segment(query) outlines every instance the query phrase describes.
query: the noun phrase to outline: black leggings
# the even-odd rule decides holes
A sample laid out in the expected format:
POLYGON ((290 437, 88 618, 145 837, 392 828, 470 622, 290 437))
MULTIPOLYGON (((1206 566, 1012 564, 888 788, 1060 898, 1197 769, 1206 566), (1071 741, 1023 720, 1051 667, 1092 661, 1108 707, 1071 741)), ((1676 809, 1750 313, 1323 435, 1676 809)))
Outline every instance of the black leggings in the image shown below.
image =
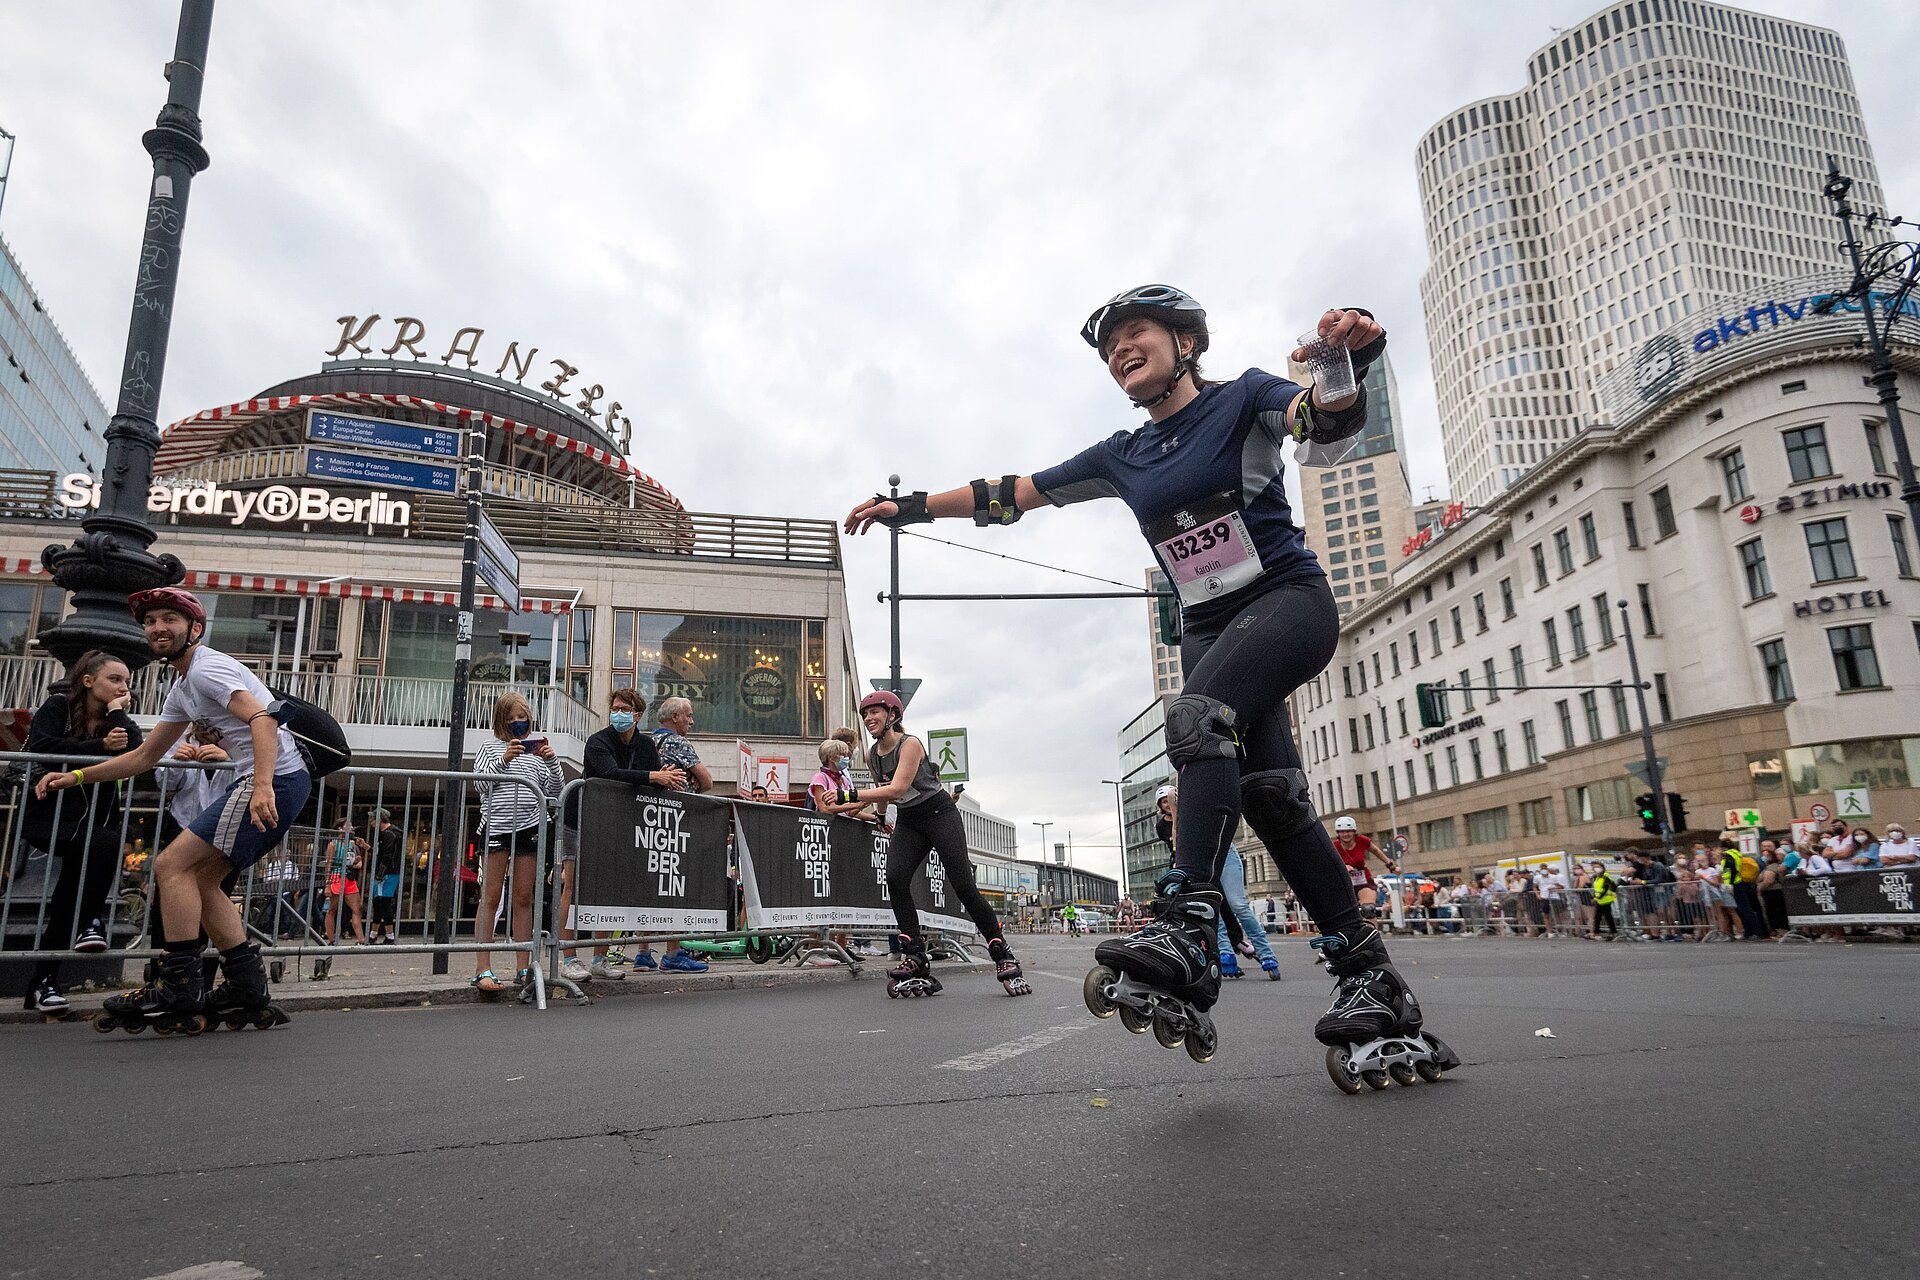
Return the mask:
MULTIPOLYGON (((1176 864, 1189 874, 1215 884, 1241 817, 1241 778, 1244 773, 1303 769, 1289 724, 1285 698, 1325 669, 1338 644, 1339 615, 1327 580, 1318 578, 1271 590, 1221 622, 1189 631, 1182 640, 1183 693, 1211 697, 1233 709, 1242 753, 1237 760, 1214 756, 1191 761, 1181 770, 1176 864)), ((1323 933, 1359 926, 1360 918, 1353 886, 1324 827, 1317 821, 1304 830, 1287 834, 1253 827, 1303 906, 1323 933)))
POLYGON ((1595 917, 1593 931, 1596 937, 1603 925, 1611 937, 1618 937, 1618 929, 1615 921, 1613 902, 1595 903, 1595 917))
MULTIPOLYGON (((51 846, 50 855, 60 858, 60 869, 55 887, 47 905, 35 950, 65 950, 95 916, 104 923, 108 917, 107 897, 114 881, 120 847, 117 825, 111 829, 85 828, 64 839, 46 841, 51 846)), ((36 962, 34 979, 57 977, 61 961, 49 959, 36 962)), ((37 844, 42 843, 29 834, 28 839, 37 844)))
POLYGON ((936 853, 945 869, 948 889, 958 895, 968 914, 986 940, 1002 937, 996 914, 977 888, 969 857, 964 826, 956 803, 944 792, 910 807, 897 809, 897 827, 890 840, 886 868, 886 883, 900 933, 912 938, 920 937, 918 912, 911 893, 913 877, 930 850, 936 853))

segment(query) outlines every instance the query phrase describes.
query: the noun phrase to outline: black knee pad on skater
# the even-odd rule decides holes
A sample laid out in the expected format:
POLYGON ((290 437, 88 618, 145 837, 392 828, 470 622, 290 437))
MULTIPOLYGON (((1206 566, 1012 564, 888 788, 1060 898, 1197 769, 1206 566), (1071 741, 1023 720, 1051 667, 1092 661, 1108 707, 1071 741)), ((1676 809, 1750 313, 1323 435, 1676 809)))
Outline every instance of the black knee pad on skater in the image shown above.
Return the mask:
POLYGON ((1166 714, 1166 737, 1169 763, 1177 769, 1197 760, 1219 758, 1238 760, 1239 744, 1235 729, 1236 718, 1233 708, 1218 700, 1202 694, 1181 694, 1168 707, 1166 714))
POLYGON ((1320 821, 1312 803, 1310 789, 1304 769, 1284 769, 1263 771, 1246 775, 1241 780, 1242 808, 1249 825, 1266 841, 1285 839, 1314 827, 1320 821))

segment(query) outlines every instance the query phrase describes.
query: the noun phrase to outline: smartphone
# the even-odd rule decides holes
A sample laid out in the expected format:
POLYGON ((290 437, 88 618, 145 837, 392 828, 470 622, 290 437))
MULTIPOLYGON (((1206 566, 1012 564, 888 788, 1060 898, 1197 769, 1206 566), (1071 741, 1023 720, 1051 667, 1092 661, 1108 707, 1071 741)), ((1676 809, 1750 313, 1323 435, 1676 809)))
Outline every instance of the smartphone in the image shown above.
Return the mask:
POLYGON ((520 745, 525 752, 532 753, 537 753, 539 749, 547 745, 547 738, 543 735, 531 735, 520 740, 520 745))

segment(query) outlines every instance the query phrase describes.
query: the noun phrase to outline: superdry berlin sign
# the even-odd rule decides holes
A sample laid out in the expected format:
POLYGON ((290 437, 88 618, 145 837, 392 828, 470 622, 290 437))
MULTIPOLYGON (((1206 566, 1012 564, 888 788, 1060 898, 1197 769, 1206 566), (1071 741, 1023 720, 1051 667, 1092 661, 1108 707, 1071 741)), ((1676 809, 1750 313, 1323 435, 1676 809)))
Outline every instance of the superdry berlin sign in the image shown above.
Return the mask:
MULTIPOLYGON (((607 435, 618 440, 621 452, 630 452, 633 426, 618 400, 602 404, 608 394, 602 384, 570 385, 580 370, 564 359, 550 358, 536 366, 542 370, 551 365, 553 372, 537 388, 589 421, 602 424, 607 435)), ((341 328, 338 340, 326 354, 331 359, 375 356, 374 348, 365 341, 381 318, 376 312, 365 316, 347 315, 336 319, 341 328)), ((427 328, 421 320, 407 316, 393 317, 392 341, 378 351, 384 357, 404 356, 414 362, 429 362, 429 352, 419 344, 427 340, 427 328)), ((538 347, 522 347, 518 340, 510 340, 493 375, 521 383, 534 374, 538 347)), ((457 329, 439 362, 451 366, 457 357, 469 371, 480 367, 479 349, 485 330, 476 326, 457 329)))
MULTIPOLYGON (((246 524, 329 523, 349 525, 407 527, 411 514, 411 503, 380 490, 364 496, 335 496, 329 488, 273 484, 257 490, 228 489, 212 482, 184 485, 157 481, 150 487, 147 505, 148 512, 226 518, 234 527, 246 524)), ((56 501, 69 510, 99 507, 100 483, 88 473, 72 473, 63 477, 56 501)))

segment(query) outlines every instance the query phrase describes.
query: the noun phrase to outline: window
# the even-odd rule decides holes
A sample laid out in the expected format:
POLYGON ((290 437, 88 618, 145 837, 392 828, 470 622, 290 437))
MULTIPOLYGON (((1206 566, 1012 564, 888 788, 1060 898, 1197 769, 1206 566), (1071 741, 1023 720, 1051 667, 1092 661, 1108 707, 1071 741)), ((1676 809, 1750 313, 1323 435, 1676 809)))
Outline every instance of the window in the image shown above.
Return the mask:
POLYGON ((1524 690, 1527 686, 1524 656, 1522 646, 1515 645, 1509 651, 1509 655, 1512 678, 1510 682, 1524 690))
POLYGON ((1547 563, 1544 544, 1535 544, 1531 549, 1532 558, 1536 581, 1536 588, 1545 588, 1548 583, 1547 563))
POLYGON ((1367 804, 1366 797, 1366 780, 1364 775, 1356 773, 1354 777, 1356 788, 1356 807, 1364 808, 1367 804))
POLYGON ((1565 611, 1569 627, 1569 639, 1572 647, 1573 657, 1577 659, 1587 656, 1588 650, 1583 609, 1577 605, 1565 611))
POLYGON ((1403 763, 1405 780, 1409 798, 1415 798, 1418 794, 1415 781, 1414 765, 1410 759, 1403 763))
POLYGON ((1516 614, 1516 609, 1511 578, 1502 578, 1499 584, 1502 606, 1503 619, 1512 619, 1516 614))
POLYGON ((1477 737, 1469 740, 1468 744, 1470 765, 1475 781, 1483 780, 1485 776, 1480 741, 1477 737))
POLYGON ((1473 698, 1473 687, 1470 669, 1462 669, 1459 673, 1459 685, 1462 691, 1464 711, 1470 712, 1474 709, 1473 698))
POLYGON ((1472 603, 1476 621, 1476 633, 1483 633, 1489 629, 1489 623, 1484 593, 1475 593, 1472 599, 1472 603))
POLYGON ((1556 828, 1556 813, 1549 797, 1521 802, 1520 808, 1523 820, 1524 834, 1531 837, 1552 834, 1556 828))
POLYGON ((1509 835, 1509 819, 1507 807, 1501 807, 1470 812, 1466 816, 1469 844, 1491 843, 1507 839, 1509 835))
POLYGON ((1856 568, 1851 550, 1846 519, 1842 517, 1808 523, 1804 529, 1815 582, 1828 582, 1856 577, 1856 568))
POLYGON ((1560 575, 1564 576, 1573 572, 1574 564, 1569 531, 1563 528, 1555 532, 1553 536, 1556 558, 1560 575))
POLYGON ((1590 512, 1579 517, 1578 524, 1581 534, 1585 561, 1590 562, 1598 559, 1601 554, 1595 518, 1590 512))
POLYGON ((1635 549, 1642 547, 1634 505, 1630 500, 1622 503, 1623 522, 1626 533, 1628 547, 1635 549))
POLYGON ((1434 791, 1439 789, 1438 777, 1435 762, 1435 754, 1427 751, 1424 755, 1424 763, 1430 791, 1434 791))
POLYGON ((1584 718, 1590 741, 1597 741, 1604 737, 1597 699, 1597 691, 1589 690, 1581 693, 1580 698, 1584 718))
POLYGON ((1397 641, 1391 641, 1388 646, 1391 674, 1397 678, 1401 673, 1401 663, 1397 641))
POLYGON ((1409 735, 1409 730, 1406 706, 1406 700, 1399 697, 1396 701, 1396 709, 1400 736, 1405 737, 1409 735))
POLYGON ((1461 779, 1459 767, 1457 746, 1449 744, 1445 749, 1449 779, 1449 785, 1456 787, 1460 785, 1461 779))
POLYGON ((1437 850, 1453 848, 1456 844, 1455 819, 1449 817, 1419 823, 1417 829, 1418 836, 1422 850, 1437 850))
POLYGON ((1417 668, 1421 663, 1419 638, 1417 630, 1408 632, 1409 646, 1409 660, 1412 667, 1417 668))
POLYGON ((1598 625, 1599 643, 1601 648, 1609 647, 1615 643, 1615 637, 1611 620, 1608 597, 1603 593, 1592 597, 1598 625))
POLYGON ((1758 648, 1765 675, 1770 700, 1775 703, 1793 702, 1795 695, 1783 638, 1762 643, 1758 648))
POLYGON ((1797 484, 1832 474, 1823 424, 1787 430, 1782 436, 1788 460, 1791 480, 1797 484))
POLYGON ((1370 750, 1375 747, 1375 735, 1371 712, 1362 718, 1366 728, 1366 748, 1370 750))
POLYGON ((1351 667, 1342 665, 1342 678, 1345 696, 1349 698, 1354 696, 1351 667))
POLYGON ((1487 702, 1492 703, 1500 702, 1500 693, 1497 687, 1498 682, 1496 664, 1495 659, 1489 658, 1483 661, 1483 670, 1487 691, 1487 702))
POLYGON ((1653 674, 1653 679, 1660 716, 1663 723, 1669 721, 1673 718, 1673 714, 1667 680, 1665 673, 1657 672, 1653 674))
POLYGON ((1633 788, 1640 784, 1629 778, 1615 778, 1599 783, 1566 788, 1564 792, 1569 823, 1577 824, 1611 820, 1629 816, 1633 813, 1633 788))
POLYGON ((1542 762, 1542 757, 1538 743, 1536 729, 1532 720, 1525 720, 1521 725, 1524 753, 1527 765, 1536 765, 1542 762))
POLYGON ((1548 654, 1548 660, 1547 665, 1549 670, 1557 668, 1562 665, 1556 622, 1552 619, 1545 619, 1543 625, 1548 654))
POLYGON ((1456 646, 1464 643, 1464 634, 1461 610, 1459 606, 1454 606, 1449 609, 1449 616, 1454 642, 1456 646))
POLYGON ((1881 435, 1881 423, 1870 421, 1863 424, 1870 455, 1872 470, 1879 475, 1895 475, 1887 463, 1881 435))
POLYGON ((1349 717, 1347 723, 1349 738, 1350 750, 1356 753, 1361 750, 1359 736, 1358 719, 1354 717, 1349 717))
POLYGON ((1609 686, 1618 734, 1624 735, 1632 732, 1632 721, 1628 708, 1627 692, 1623 683, 1617 682, 1609 686))
POLYGON ((700 734, 751 737, 794 737, 825 733, 825 624, 822 620, 670 614, 616 610, 616 644, 609 667, 633 676, 632 682, 654 709, 667 697, 684 696, 693 702, 700 734))
POLYGON ((1663 539, 1673 535, 1678 531, 1674 516, 1670 491, 1665 485, 1651 493, 1650 498, 1654 512, 1657 535, 1657 539, 1663 539))
POLYGON ((1769 570, 1762 538, 1756 538, 1738 545, 1749 602, 1759 600, 1772 594, 1769 570))
POLYGON ((1505 773, 1510 767, 1506 730, 1497 728, 1492 735, 1495 754, 1496 770, 1500 773, 1505 773))
POLYGON ((1429 634, 1433 655, 1438 659, 1442 650, 1440 624, 1438 619, 1432 619, 1429 623, 1429 634))
POLYGON ((1637 595, 1643 623, 1643 635, 1650 637, 1658 634, 1652 605, 1650 584, 1641 583, 1637 585, 1637 595))
POLYGON ((1887 517, 1890 538, 1894 552, 1898 574, 1902 577, 1913 577, 1913 568, 1906 533, 1904 517, 1890 514, 1887 517))
POLYGON ((1830 629, 1827 633, 1840 691, 1881 688, 1881 677, 1870 624, 1858 624, 1830 629))
POLYGON ((1563 743, 1563 749, 1570 750, 1575 745, 1573 720, 1570 701, 1564 699, 1556 701, 1555 706, 1563 743))
POLYGON ((1730 504, 1743 502, 1752 496, 1742 449, 1735 449, 1719 458, 1725 489, 1726 501, 1730 504))
POLYGON ((1374 680, 1375 685, 1377 686, 1383 683, 1382 669, 1382 662, 1380 653, 1377 650, 1372 656, 1374 680))

